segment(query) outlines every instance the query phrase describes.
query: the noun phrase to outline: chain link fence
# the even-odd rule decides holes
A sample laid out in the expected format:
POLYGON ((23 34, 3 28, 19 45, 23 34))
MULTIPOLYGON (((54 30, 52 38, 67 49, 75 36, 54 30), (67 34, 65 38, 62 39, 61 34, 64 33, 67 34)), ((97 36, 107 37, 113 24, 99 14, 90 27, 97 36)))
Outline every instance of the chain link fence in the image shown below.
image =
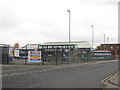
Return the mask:
MULTIPOLYGON (((19 57, 14 57, 13 60, 14 63, 17 64, 32 64, 47 65, 58 65, 62 64, 75 63, 82 63, 93 62, 97 61, 110 60, 114 60, 115 58, 115 56, 114 55, 106 56, 98 56, 92 54, 94 53, 90 52, 85 52, 87 53, 80 51, 82 50, 77 50, 75 51, 71 50, 70 53, 70 59, 69 56, 69 49, 48 49, 50 50, 46 49, 40 49, 37 51, 41 51, 41 62, 39 63, 29 63, 28 60, 28 54, 27 54, 29 50, 27 50, 29 49, 25 50, 25 48, 19 56, 21 57, 17 58, 19 57)), ((32 50, 30 50, 30 51, 34 51, 32 50)))
POLYGON ((41 51, 41 62, 36 62, 38 63, 33 62, 33 63, 32 62, 28 62, 28 51, 34 51, 34 49, 21 49, 17 50, 20 52, 16 54, 20 54, 16 56, 14 52, 14 54, 12 57, 10 54, 10 47, 8 46, 0 46, 0 63, 4 64, 8 64, 12 62, 12 63, 17 64, 31 64, 47 65, 58 65, 62 64, 75 63, 82 63, 93 62, 97 61, 110 60, 115 60, 116 56, 114 55, 107 55, 103 56, 105 55, 99 56, 101 55, 95 55, 92 51, 91 53, 90 49, 74 49, 76 50, 70 49, 70 58, 69 55, 69 48, 65 49, 54 49, 56 48, 52 49, 39 49, 36 51, 41 51))

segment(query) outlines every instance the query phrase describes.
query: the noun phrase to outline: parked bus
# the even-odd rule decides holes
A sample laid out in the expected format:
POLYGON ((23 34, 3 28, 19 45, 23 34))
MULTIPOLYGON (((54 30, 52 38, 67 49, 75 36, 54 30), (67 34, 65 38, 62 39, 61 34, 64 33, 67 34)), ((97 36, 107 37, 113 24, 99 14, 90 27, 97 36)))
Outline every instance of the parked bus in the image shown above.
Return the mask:
MULTIPOLYGON (((68 44, 64 45, 63 44, 53 45, 47 44, 49 45, 39 45, 38 47, 38 51, 42 51, 42 59, 45 61, 52 61, 56 60, 56 56, 57 58, 57 60, 60 61, 68 61, 69 57, 69 45, 68 44)), ((76 54, 77 56, 77 45, 76 44, 72 44, 71 46, 70 44, 70 58, 72 61, 72 57, 73 59, 76 54)))
MULTIPOLYGON (((40 45, 38 47, 38 51, 42 51, 42 59, 46 61, 55 61, 57 58, 57 61, 68 62, 69 58, 69 44, 60 44, 56 43, 58 44, 48 44, 44 45, 46 44, 40 45)), ((70 44, 70 62, 77 62, 81 60, 87 61, 86 60, 90 59, 90 55, 91 49, 89 48, 80 48, 79 49, 78 44, 70 44)))
POLYGON ((112 51, 110 50, 95 50, 94 53, 94 59, 99 59, 97 60, 101 59, 99 60, 104 59, 113 59, 115 57, 112 55, 112 51))

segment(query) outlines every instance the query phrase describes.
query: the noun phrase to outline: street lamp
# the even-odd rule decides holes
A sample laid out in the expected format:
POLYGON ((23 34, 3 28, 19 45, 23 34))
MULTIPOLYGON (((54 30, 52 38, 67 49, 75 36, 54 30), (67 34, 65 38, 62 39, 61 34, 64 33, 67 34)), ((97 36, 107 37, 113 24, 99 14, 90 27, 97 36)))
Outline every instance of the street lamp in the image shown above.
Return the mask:
POLYGON ((71 18, 71 14, 70 10, 66 10, 69 12, 69 59, 68 63, 70 63, 70 30, 71 28, 70 29, 71 24, 71 20, 70 16, 71 18))
POLYGON ((107 43, 108 45, 108 40, 111 38, 107 38, 107 43))
POLYGON ((95 26, 91 25, 92 29, 92 50, 93 48, 92 55, 92 61, 94 59, 93 55, 94 57, 94 27, 95 26))
POLYGON ((92 48, 94 48, 94 26, 91 25, 92 29, 92 48))
MULTIPOLYGON (((104 51, 105 49, 105 33, 103 33, 104 37, 104 51)), ((104 60, 105 58, 105 52, 104 54, 104 60)))
POLYGON ((111 38, 107 38, 107 49, 109 49, 108 46, 108 40, 111 38))
POLYGON ((105 33, 103 33, 104 37, 104 51, 105 49, 105 33))

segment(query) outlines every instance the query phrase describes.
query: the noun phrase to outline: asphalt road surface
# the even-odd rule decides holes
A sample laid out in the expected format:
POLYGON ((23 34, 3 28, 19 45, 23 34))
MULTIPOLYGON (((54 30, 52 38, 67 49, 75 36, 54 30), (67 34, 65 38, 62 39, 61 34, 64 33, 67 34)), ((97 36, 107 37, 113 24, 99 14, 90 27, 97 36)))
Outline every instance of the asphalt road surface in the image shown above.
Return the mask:
POLYGON ((29 68, 19 67, 17 68, 13 67, 12 69, 8 68, 6 67, 8 66, 3 67, 3 71, 2 84, 3 88, 104 88, 105 86, 105 85, 101 83, 101 81, 112 74, 116 73, 118 70, 118 62, 116 61, 113 61, 109 62, 105 62, 93 64, 89 64, 81 65, 75 67, 63 68, 47 68, 29 68))

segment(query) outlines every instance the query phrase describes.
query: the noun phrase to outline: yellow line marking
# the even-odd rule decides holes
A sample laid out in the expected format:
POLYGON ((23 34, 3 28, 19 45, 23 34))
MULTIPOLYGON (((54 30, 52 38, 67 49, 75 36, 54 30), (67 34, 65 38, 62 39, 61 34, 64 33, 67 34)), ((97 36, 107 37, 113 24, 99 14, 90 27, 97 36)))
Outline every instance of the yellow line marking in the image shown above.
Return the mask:
POLYGON ((111 75, 109 76, 100 82, 102 82, 102 83, 106 82, 107 79, 113 76, 114 75, 111 75))
POLYGON ((120 73, 120 72, 117 72, 117 73, 109 76, 103 80, 101 82, 106 85, 107 84, 111 84, 107 82, 112 79, 114 77, 119 73, 120 73))

